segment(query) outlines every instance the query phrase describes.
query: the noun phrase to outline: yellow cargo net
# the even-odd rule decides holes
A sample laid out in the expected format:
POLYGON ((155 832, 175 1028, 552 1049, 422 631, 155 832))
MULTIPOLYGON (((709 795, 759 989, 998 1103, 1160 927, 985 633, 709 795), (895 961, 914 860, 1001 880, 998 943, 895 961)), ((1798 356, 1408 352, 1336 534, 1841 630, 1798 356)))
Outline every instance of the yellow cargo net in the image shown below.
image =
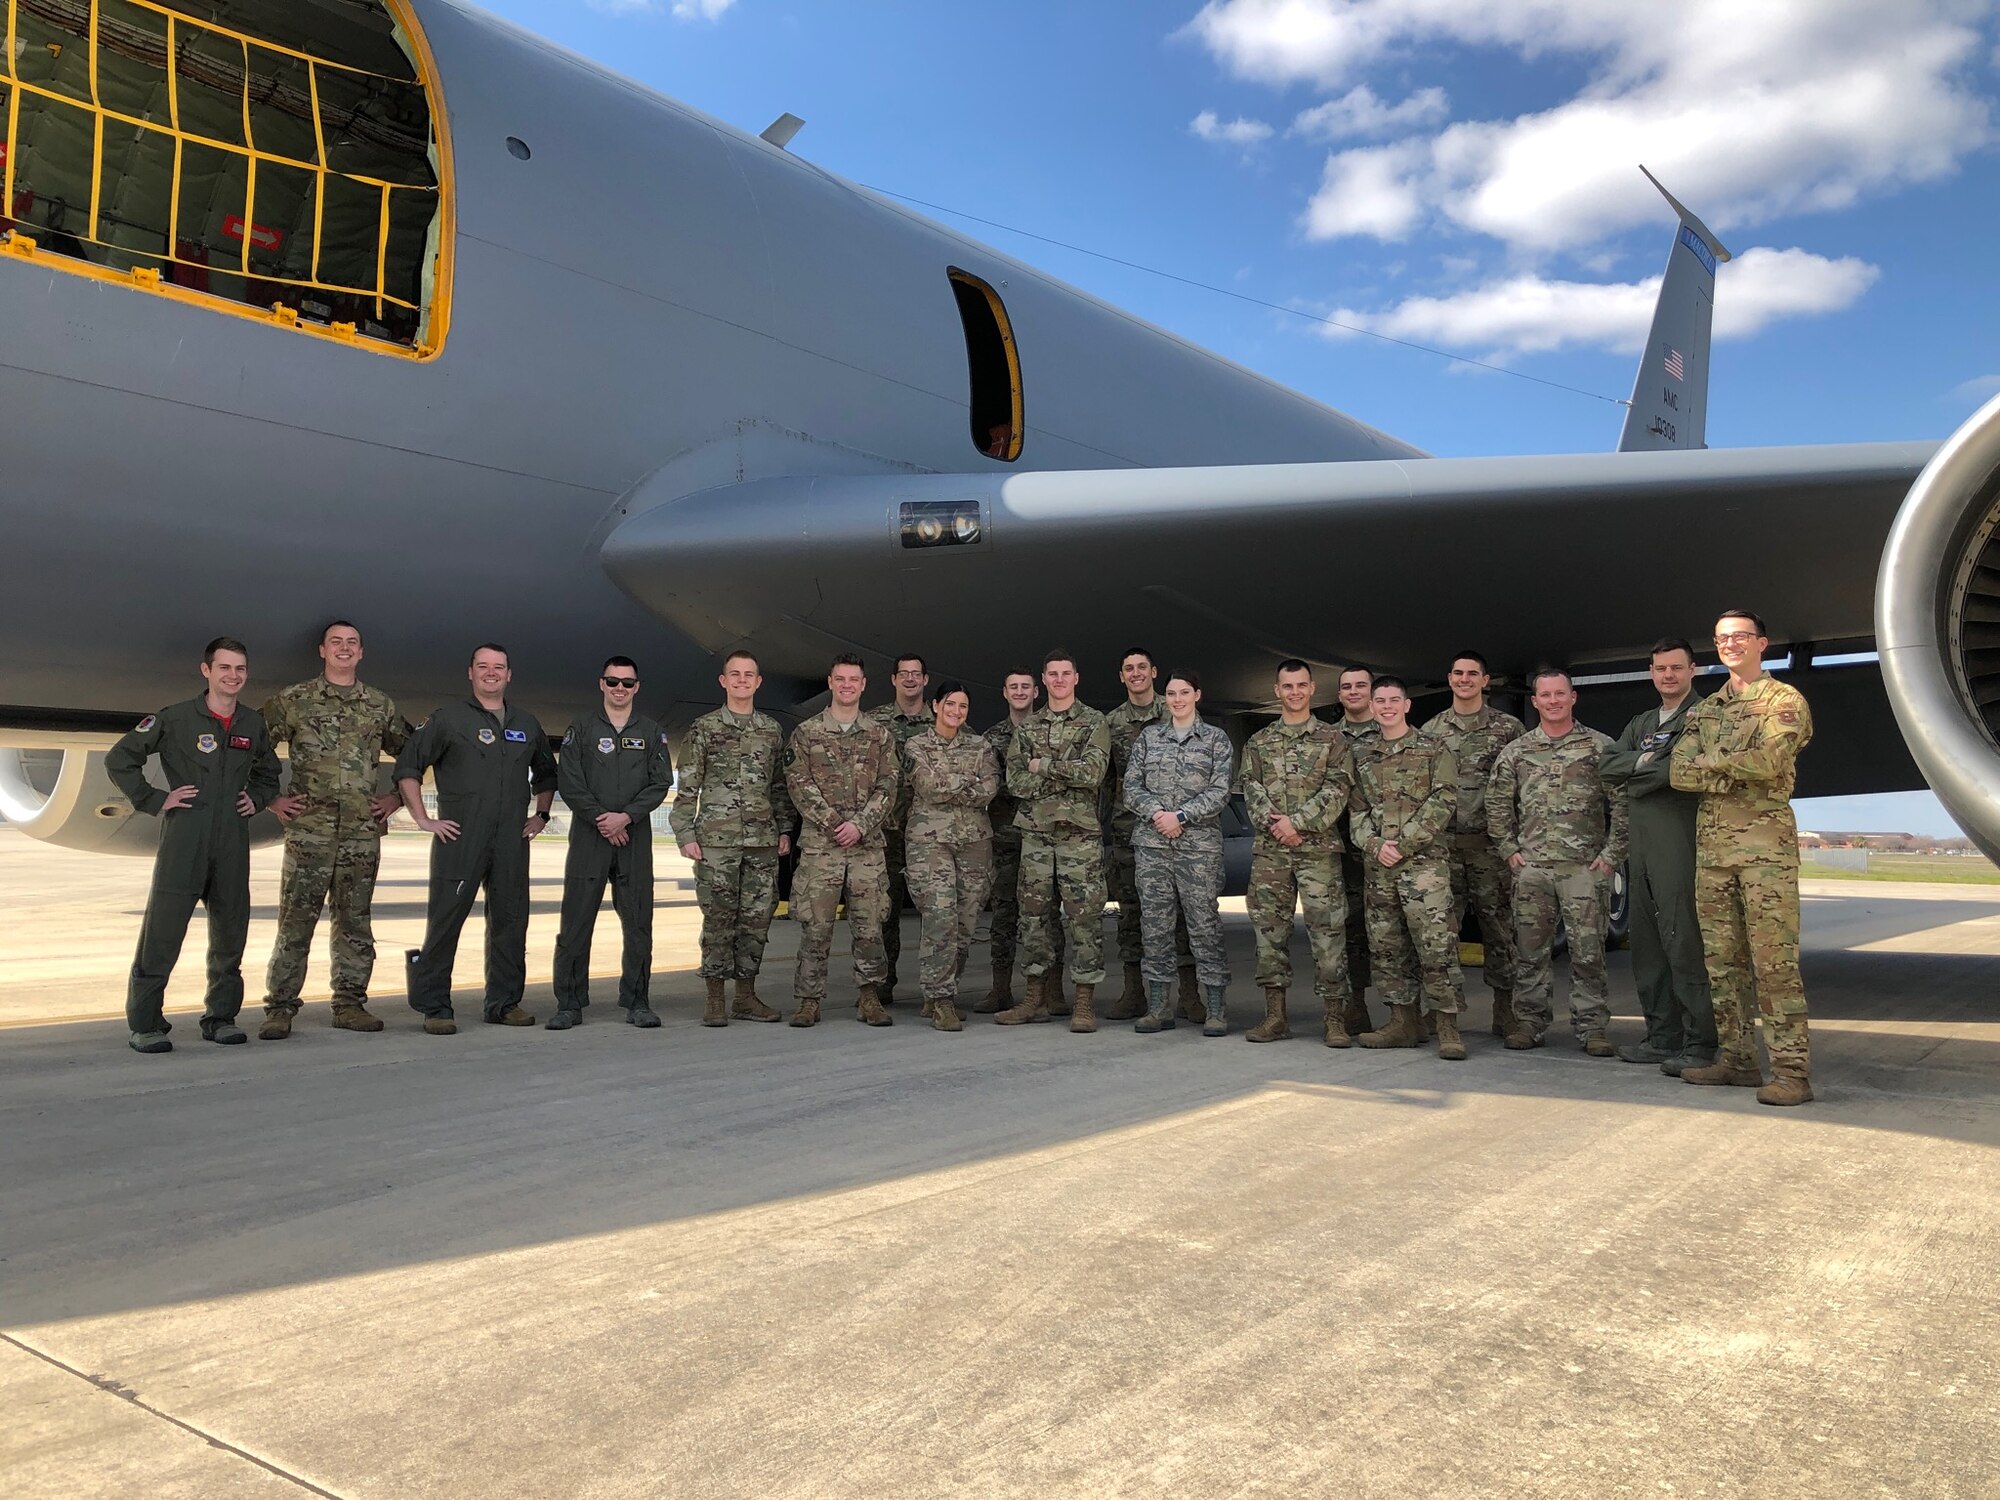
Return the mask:
MULTIPOLYGON (((165 28, 164 67, 170 118, 165 122, 124 113, 102 103, 97 63, 106 28, 101 24, 100 0, 88 0, 89 100, 20 77, 20 17, 23 11, 83 18, 84 0, 0 0, 5 6, 6 150, 0 166, 0 218, 13 218, 22 97, 31 95, 64 107, 88 110, 94 115, 88 234, 69 236, 108 251, 181 265, 196 271, 307 290, 373 298, 378 318, 391 305, 424 317, 424 304, 392 294, 386 286, 394 195, 415 193, 438 199, 437 183, 402 182, 355 171, 329 169, 319 80, 324 71, 422 90, 429 101, 429 84, 419 68, 409 80, 332 61, 204 19, 192 18, 154 0, 122 0, 125 7, 161 16, 165 28), (165 254, 136 250, 100 237, 104 184, 104 128, 107 120, 172 138, 174 151, 165 254), (184 151, 190 144, 240 159, 245 169, 241 270, 181 256, 180 216, 184 151), (260 162, 313 174, 312 276, 300 277, 251 270, 258 166, 260 162), (305 65, 316 161, 258 147, 251 97, 252 47, 305 65), (378 235, 372 283, 359 285, 319 280, 328 179, 374 189, 380 194, 378 235), (179 79, 186 74, 213 88, 230 73, 213 58, 182 52, 182 30, 233 41, 241 51, 241 70, 233 87, 241 99, 242 142, 226 141, 183 124, 179 79)), ((275 81, 266 88, 267 99, 281 92, 275 81)), ((272 311, 296 317, 296 310, 278 306, 272 311)))

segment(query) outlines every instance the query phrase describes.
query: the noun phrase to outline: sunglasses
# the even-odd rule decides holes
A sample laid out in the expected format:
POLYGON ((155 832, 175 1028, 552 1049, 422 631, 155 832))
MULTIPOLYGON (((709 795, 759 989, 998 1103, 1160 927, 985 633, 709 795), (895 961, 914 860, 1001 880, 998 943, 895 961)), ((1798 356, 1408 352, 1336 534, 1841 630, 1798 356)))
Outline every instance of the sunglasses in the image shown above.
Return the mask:
POLYGON ((638 680, 634 677, 620 677, 604 676, 600 679, 605 687, 620 688, 635 688, 638 684, 638 680))

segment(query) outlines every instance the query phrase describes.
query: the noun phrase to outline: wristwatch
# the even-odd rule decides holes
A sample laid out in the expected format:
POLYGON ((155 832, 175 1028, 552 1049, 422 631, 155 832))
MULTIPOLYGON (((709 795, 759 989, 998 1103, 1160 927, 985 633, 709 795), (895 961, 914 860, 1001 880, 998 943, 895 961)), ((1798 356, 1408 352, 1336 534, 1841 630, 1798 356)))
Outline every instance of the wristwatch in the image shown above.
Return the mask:
POLYGON ((531 816, 539 819, 546 824, 552 821, 551 812, 547 810, 537 809, 531 813, 531 816))
POLYGON ((1187 825, 1188 819, 1188 815, 1183 811, 1176 810, 1175 815, 1179 823, 1183 828, 1187 825))

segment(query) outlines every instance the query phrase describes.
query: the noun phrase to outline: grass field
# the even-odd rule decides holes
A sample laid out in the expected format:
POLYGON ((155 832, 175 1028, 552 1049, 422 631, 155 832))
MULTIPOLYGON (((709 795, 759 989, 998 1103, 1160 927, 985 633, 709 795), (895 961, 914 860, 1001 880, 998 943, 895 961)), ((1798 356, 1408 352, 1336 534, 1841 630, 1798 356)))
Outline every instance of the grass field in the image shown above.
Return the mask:
POLYGON ((2000 869, 1981 856, 1951 857, 1880 853, 1871 853, 1867 871, 1860 871, 1819 864, 1808 855, 1802 860, 1801 875, 1805 878, 1890 882, 1921 882, 2000 885, 2000 869))

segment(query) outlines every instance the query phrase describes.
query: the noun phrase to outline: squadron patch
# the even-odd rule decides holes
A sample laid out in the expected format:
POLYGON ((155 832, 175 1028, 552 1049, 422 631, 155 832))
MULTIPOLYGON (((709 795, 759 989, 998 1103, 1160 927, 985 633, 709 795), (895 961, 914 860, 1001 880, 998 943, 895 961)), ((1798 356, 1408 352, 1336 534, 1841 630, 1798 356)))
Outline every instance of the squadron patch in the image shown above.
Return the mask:
POLYGON ((141 733, 150 731, 158 722, 156 715, 149 714, 140 720, 136 726, 134 732, 141 733))
POLYGON ((217 737, 211 733, 203 733, 197 736, 196 748, 202 753, 206 754, 213 753, 218 747, 217 737))
POLYGON ((647 747, 643 737, 627 737, 623 739, 622 744, 624 749, 643 750, 647 747))
POLYGON ((600 754, 611 754, 614 749, 614 739, 608 736, 599 738, 597 742, 597 748, 600 754))
POLYGON ((572 744, 575 738, 575 729, 573 727, 566 731, 562 741, 563 745, 568 746, 572 744))
POLYGON ((1789 710, 1778 710, 1775 716, 1783 723, 1789 725, 1796 725, 1798 721, 1796 712, 1789 710))
POLYGON ((477 737, 482 744, 491 745, 496 742, 496 735, 490 727, 483 727, 478 730, 477 737))
POLYGON ((506 741, 520 743, 526 743, 528 738, 526 731, 515 729, 504 730, 506 741))
POLYGON ((659 737, 660 743, 663 747, 669 745, 669 738, 667 733, 663 731, 659 737))

